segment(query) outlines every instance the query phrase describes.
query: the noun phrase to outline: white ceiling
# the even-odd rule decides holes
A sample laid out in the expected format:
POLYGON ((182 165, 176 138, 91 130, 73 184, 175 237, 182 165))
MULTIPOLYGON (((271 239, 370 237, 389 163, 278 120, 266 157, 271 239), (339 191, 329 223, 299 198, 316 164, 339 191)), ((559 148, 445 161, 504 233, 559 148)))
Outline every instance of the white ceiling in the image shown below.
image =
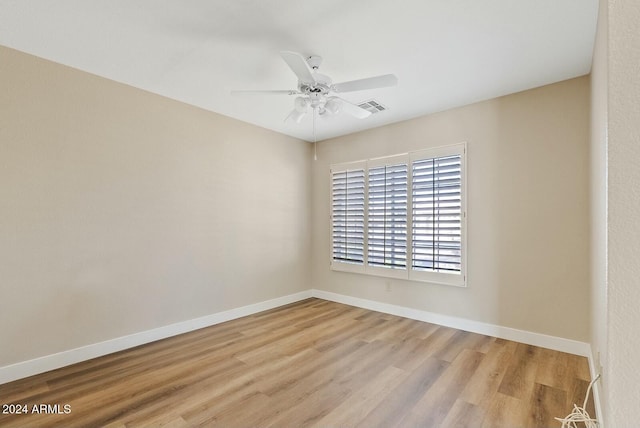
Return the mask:
POLYGON ((305 117, 300 124, 283 120, 293 107, 293 96, 271 96, 233 97, 229 91, 236 89, 295 89, 297 79, 278 54, 285 49, 324 57, 320 72, 339 82, 394 72, 400 81, 397 87, 342 94, 343 98, 356 103, 374 98, 389 110, 360 120, 344 114, 317 120, 316 140, 326 139, 583 75, 590 72, 599 0, 330 0, 314 1, 292 0, 0 0, 0 44, 305 140, 313 141, 311 116, 305 117))

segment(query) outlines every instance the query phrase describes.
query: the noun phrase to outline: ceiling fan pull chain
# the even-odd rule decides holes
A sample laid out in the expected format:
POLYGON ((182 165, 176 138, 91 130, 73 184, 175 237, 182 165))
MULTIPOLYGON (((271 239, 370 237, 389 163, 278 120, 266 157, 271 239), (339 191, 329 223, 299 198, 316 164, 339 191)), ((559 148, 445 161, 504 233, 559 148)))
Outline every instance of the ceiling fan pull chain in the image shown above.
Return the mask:
POLYGON ((317 161, 317 150, 316 131, 316 110, 314 107, 312 111, 313 117, 313 130, 314 150, 314 161, 317 161))

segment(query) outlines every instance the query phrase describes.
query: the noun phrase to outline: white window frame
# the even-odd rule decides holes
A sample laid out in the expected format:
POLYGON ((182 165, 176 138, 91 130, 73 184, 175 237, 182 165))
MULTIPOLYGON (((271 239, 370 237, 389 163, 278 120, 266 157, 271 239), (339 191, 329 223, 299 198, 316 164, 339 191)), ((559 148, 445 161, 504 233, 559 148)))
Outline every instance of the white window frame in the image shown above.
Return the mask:
POLYGON ((366 274, 384 277, 465 287, 467 283, 467 202, 467 193, 466 142, 451 145, 436 147, 408 153, 365 160, 331 165, 329 177, 330 183, 329 200, 332 208, 332 178, 334 172, 363 169, 365 177, 364 226, 364 262, 360 264, 342 262, 333 259, 332 217, 330 213, 330 257, 332 270, 366 274), (413 162, 419 160, 443 157, 460 155, 461 163, 460 169, 461 173, 461 218, 460 222, 461 232, 461 256, 460 273, 448 273, 418 270, 412 269, 413 259, 413 238, 412 227, 413 211, 412 184, 413 162), (368 252, 369 182, 369 168, 387 165, 396 165, 400 163, 407 163, 407 248, 405 268, 397 268, 378 266, 368 266, 368 252))

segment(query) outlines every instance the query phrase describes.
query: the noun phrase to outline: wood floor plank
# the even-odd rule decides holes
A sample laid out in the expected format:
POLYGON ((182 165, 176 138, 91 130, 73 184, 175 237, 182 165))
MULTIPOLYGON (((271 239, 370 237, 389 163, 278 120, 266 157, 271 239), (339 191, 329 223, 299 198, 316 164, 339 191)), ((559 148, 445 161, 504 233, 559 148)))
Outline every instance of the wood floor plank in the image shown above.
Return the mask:
POLYGON ((569 379, 574 377, 576 368, 570 367, 569 363, 568 354, 563 353, 547 349, 540 349, 539 361, 534 382, 541 384, 557 388, 568 388, 569 379))
POLYGON ((475 372, 473 373, 466 386, 460 395, 460 399, 472 404, 480 407, 486 411, 490 403, 497 392, 505 374, 517 346, 516 342, 509 342, 501 344, 494 341, 491 348, 487 350, 485 356, 475 372))
POLYGON ((388 427, 395 426, 402 418, 406 413, 410 411, 415 404, 442 374, 450 364, 446 362, 433 358, 429 358, 416 369, 412 372, 408 378, 395 388, 389 392, 388 397, 355 426, 359 427, 388 427))
POLYGON ((399 427, 414 427, 418 426, 431 427, 441 426, 456 400, 485 356, 481 352, 463 349, 443 373, 416 403, 400 422, 399 427))
MULTIPOLYGON (((574 404, 581 407, 584 405, 584 400, 586 396, 588 388, 590 382, 577 377, 576 376, 569 387, 567 397, 567 407, 573 409, 574 404)), ((590 391, 585 409, 592 419, 596 416, 593 395, 593 391, 590 391)))
POLYGON ((437 358, 452 362, 459 354, 463 349, 476 350, 483 349, 485 343, 492 341, 489 337, 464 331, 457 331, 442 348, 441 350, 433 355, 437 358))
POLYGON ((482 424, 482 428, 509 428, 524 427, 526 423, 528 411, 528 403, 514 397, 497 392, 493 397, 487 410, 482 424))
POLYGON ((443 426, 453 428, 480 428, 484 418, 484 413, 483 409, 479 407, 462 400, 457 399, 441 425, 443 426))
POLYGON ((249 393, 256 390, 250 386, 260 379, 275 375, 293 362, 291 358, 282 357, 275 359, 265 360, 260 364, 248 366, 237 375, 223 380, 215 378, 207 378, 192 384, 187 388, 172 391, 171 396, 161 402, 154 403, 132 412, 125 416, 123 420, 128 423, 141 418, 147 420, 167 414, 174 416, 182 415, 191 419, 194 414, 206 416, 217 411, 213 409, 212 402, 216 405, 218 409, 232 401, 241 399, 249 393))
POLYGON ((365 345, 342 360, 336 361, 311 374, 306 378, 304 383, 300 383, 288 390, 281 390, 272 396, 276 401, 293 403, 286 410, 273 419, 272 424, 276 426, 288 425, 297 426, 308 426, 314 424, 342 402, 350 395, 351 391, 359 389, 365 383, 388 365, 387 358, 394 352, 394 348, 380 341, 376 341, 365 345))
POLYGON ((365 346, 367 342, 345 342, 345 343, 324 352, 319 352, 317 357, 308 361, 301 365, 291 365, 287 371, 283 373, 276 379, 269 379, 257 382, 257 388, 262 392, 270 396, 293 387, 298 384, 303 384, 307 385, 309 380, 313 374, 328 366, 332 367, 348 360, 352 354, 365 346))
POLYGON ((230 399, 226 399, 221 403, 216 403, 205 412, 183 416, 192 427, 240 427, 261 426, 266 426, 266 419, 261 417, 266 411, 272 407, 273 401, 272 399, 258 391, 246 391, 242 393, 235 395, 230 399), (241 413, 240 409, 245 409, 241 413))
POLYGON ((354 426, 360 421, 364 419, 373 409, 379 406, 386 397, 389 391, 394 389, 408 377, 409 373, 392 366, 388 366, 364 385, 317 422, 317 426, 335 427, 345 426, 349 427, 354 426))
MULTIPOLYGON (((381 427, 404 426, 437 427, 492 427, 559 426, 554 418, 569 415, 574 402, 581 406, 590 380, 588 364, 585 358, 322 300, 313 298, 91 360, 0 386, 0 403, 71 405, 71 414, 30 413, 22 415, 0 414, 0 427, 106 427, 113 428, 159 426, 174 427, 238 427, 297 426, 381 427)), ((587 410, 593 415, 593 399, 589 399, 587 410)))
POLYGON ((527 400, 530 396, 534 388, 536 374, 543 349, 524 344, 518 344, 512 359, 499 388, 499 392, 523 400, 527 400))
POLYGON ((531 398, 529 414, 526 423, 526 427, 534 428, 541 427, 560 427, 562 424, 554 419, 557 415, 563 415, 566 411, 566 391, 560 390, 556 388, 541 384, 536 383, 534 387, 533 393, 531 398))
POLYGON ((455 329, 444 327, 440 327, 428 337, 419 342, 417 346, 409 353, 400 357, 393 364, 397 367, 409 371, 414 370, 423 362, 441 349, 456 332, 455 329))
MULTIPOLYGON (((373 349, 367 349, 364 341, 350 346, 332 348, 332 358, 316 360, 312 370, 308 370, 303 374, 299 373, 283 382, 279 379, 265 383, 273 386, 265 390, 259 382, 254 386, 267 397, 271 399, 269 405, 254 413, 252 418, 247 415, 242 417, 247 426, 269 426, 273 423, 281 421, 283 417, 287 418, 287 425, 296 426, 305 425, 323 416, 332 407, 339 401, 348 394, 348 389, 333 380, 339 379, 349 373, 373 349), (327 387, 331 393, 327 393, 327 387)), ((231 426, 235 424, 234 414, 228 414, 216 420, 222 426, 231 426)))
POLYGON ((372 340, 391 341, 396 341, 401 340, 406 337, 407 331, 411 329, 414 324, 410 319, 399 317, 394 317, 393 319, 386 321, 385 328, 379 331, 376 337, 372 340))
POLYGON ((586 358, 575 355, 569 354, 565 354, 568 360, 568 365, 574 369, 575 376, 580 379, 590 382, 591 380, 589 366, 588 361, 586 358))

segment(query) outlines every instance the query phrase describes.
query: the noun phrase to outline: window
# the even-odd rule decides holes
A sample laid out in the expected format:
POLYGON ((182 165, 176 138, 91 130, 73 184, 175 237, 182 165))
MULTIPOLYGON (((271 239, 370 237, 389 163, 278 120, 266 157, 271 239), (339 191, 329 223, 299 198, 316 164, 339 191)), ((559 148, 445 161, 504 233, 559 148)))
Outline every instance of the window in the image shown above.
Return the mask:
POLYGON ((412 183, 411 188, 412 201, 411 206, 412 239, 411 254, 411 276, 415 279, 464 285, 466 281, 463 263, 464 258, 465 209, 464 198, 464 163, 465 147, 455 147, 462 150, 445 147, 432 152, 428 151, 418 152, 411 156, 412 183))
POLYGON ((459 285, 466 285, 465 258, 466 210, 465 203, 465 160, 466 144, 424 150, 417 152, 347 164, 333 165, 331 169, 332 209, 331 214, 332 236, 332 269, 414 280, 459 285))
POLYGON ((364 264, 365 192, 365 178, 364 163, 349 164, 349 168, 332 170, 332 209, 331 213, 332 225, 332 260, 338 262, 359 265, 364 264))

